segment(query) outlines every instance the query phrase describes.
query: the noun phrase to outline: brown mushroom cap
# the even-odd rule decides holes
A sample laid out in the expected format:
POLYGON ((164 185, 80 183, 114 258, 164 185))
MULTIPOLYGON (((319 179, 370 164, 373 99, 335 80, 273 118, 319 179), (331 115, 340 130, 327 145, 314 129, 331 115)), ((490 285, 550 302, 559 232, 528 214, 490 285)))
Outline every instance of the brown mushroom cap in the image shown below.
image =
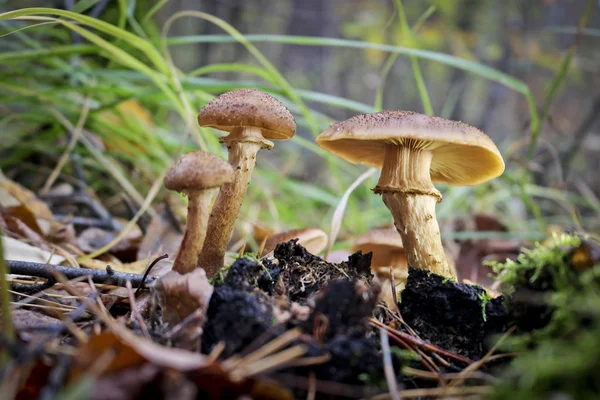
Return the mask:
POLYGON ((261 254, 261 257, 273 251, 278 243, 285 242, 294 239, 298 239, 298 243, 307 249, 311 254, 317 254, 324 250, 327 244, 328 238, 327 234, 322 230, 315 228, 304 228, 300 229, 290 230, 276 234, 268 238, 261 254))
POLYGON ((164 182, 167 189, 181 192, 187 190, 204 190, 219 187, 233 180, 234 171, 230 164, 214 154, 202 151, 195 151, 184 155, 175 163, 167 173, 164 182))
POLYGON ((198 122, 200 126, 207 126, 220 130, 230 132, 235 128, 242 127, 250 127, 261 128, 264 139, 287 140, 294 136, 296 128, 293 116, 285 106, 273 97, 261 91, 253 89, 238 89, 222 94, 214 99, 201 109, 198 115, 198 122))
POLYGON ((390 266, 390 263, 399 255, 404 253, 404 250, 401 238, 395 229, 385 228, 376 229, 360 236, 356 240, 351 250, 353 253, 360 250, 364 253, 373 252, 371 264, 374 268, 390 266))
POLYGON ((457 185, 475 185, 499 176, 504 170, 504 162, 500 153, 496 146, 486 134, 476 128, 464 123, 407 111, 392 110, 377 113, 358 115, 347 120, 333 124, 316 139, 318 145, 328 151, 350 162, 364 164, 378 168, 382 167, 385 153, 384 147, 389 144, 406 145, 416 149, 429 150, 433 153, 430 172, 432 182, 445 183, 457 185))

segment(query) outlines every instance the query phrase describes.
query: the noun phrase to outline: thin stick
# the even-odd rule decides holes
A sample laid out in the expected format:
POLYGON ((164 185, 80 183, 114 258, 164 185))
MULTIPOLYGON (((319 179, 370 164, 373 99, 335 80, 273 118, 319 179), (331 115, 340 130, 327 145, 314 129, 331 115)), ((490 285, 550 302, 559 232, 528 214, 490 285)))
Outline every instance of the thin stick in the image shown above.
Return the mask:
POLYGON ((74 268, 48 264, 11 260, 7 260, 6 263, 9 269, 10 274, 33 276, 40 277, 54 281, 57 272, 65 276, 66 278, 71 279, 89 275, 94 283, 101 283, 124 287, 127 280, 131 281, 132 285, 139 286, 144 282, 150 283, 157 279, 154 277, 149 277, 144 280, 142 275, 137 274, 125 273, 111 270, 111 271, 82 268, 74 268))
POLYGON ((398 393, 398 386, 395 375, 392 360, 388 334, 383 328, 379 328, 380 338, 381 342, 383 359, 384 365, 384 372, 386 379, 390 395, 393 400, 400 400, 398 393))
POLYGON ((301 336, 302 332, 297 328, 286 331, 283 335, 282 335, 260 347, 260 348, 241 359, 239 365, 232 365, 232 368, 242 368, 246 365, 256 362, 284 347, 301 336))
POLYGON ((433 373, 429 371, 421 370, 410 367, 405 367, 402 369, 403 373, 417 377, 427 379, 439 380, 441 376, 441 378, 449 380, 460 379, 479 379, 487 381, 491 383, 495 382, 497 380, 494 376, 484 373, 480 371, 473 371, 466 375, 462 374, 462 370, 460 373, 447 373, 443 374, 439 373, 433 373))
POLYGON ((221 341, 219 341, 208 355, 208 360, 209 364, 216 362, 219 357, 225 349, 225 343, 221 341))
POLYGON ((84 101, 79 119, 70 136, 71 136, 68 144, 60 158, 56 166, 46 181, 40 192, 42 194, 46 194, 54 183, 59 175, 62 169, 68 160, 70 154, 74 149, 81 134, 87 118, 90 107, 90 98, 89 96, 84 99, 84 101))
POLYGON ((381 327, 393 333, 403 339, 413 343, 418 346, 428 350, 439 354, 452 359, 469 365, 475 362, 466 357, 456 354, 420 339, 407 334, 389 327, 382 323, 370 317, 369 321, 376 326, 381 327))
POLYGON ((132 288, 131 282, 126 280, 126 287, 130 304, 131 316, 133 318, 136 320, 143 334, 146 338, 151 339, 151 337, 148 331, 145 323, 141 315, 138 310, 136 305, 135 298, 132 288))
POLYGON ((308 387, 306 400, 315 400, 316 394, 316 377, 314 371, 309 372, 308 381, 308 387))
MULTIPOLYGON (((20 293, 15 291, 9 290, 10 293, 20 296, 28 298, 29 302, 35 301, 39 301, 43 303, 50 304, 55 306, 59 306, 63 308, 77 309, 77 307, 72 306, 53 301, 20 293)), ((15 309, 19 308, 20 305, 26 305, 27 303, 19 301, 15 303, 16 305, 12 307, 11 306, 11 310, 15 310, 15 309)))
POLYGON ((306 366, 322 364, 329 361, 331 358, 330 354, 326 354, 321 356, 308 357, 304 357, 299 359, 293 360, 286 364, 288 368, 289 367, 302 367, 306 366))
MULTIPOLYGON (((491 391, 491 386, 473 386, 471 387, 443 387, 433 388, 411 389, 400 391, 399 395, 403 398, 435 397, 463 396, 480 395, 488 395, 491 391)), ((372 400, 378 400, 391 399, 390 395, 386 393, 386 394, 377 395, 370 398, 372 400)))
POLYGON ((144 287, 144 284, 149 273, 156 264, 160 261, 164 259, 168 258, 168 254, 164 254, 163 256, 158 257, 154 260, 152 262, 146 269, 143 275, 141 285, 139 285, 135 293, 136 296, 140 290, 144 287))
POLYGON ((306 353, 307 349, 306 345, 297 345, 272 355, 259 360, 256 362, 241 368, 237 368, 231 372, 232 380, 238 380, 235 378, 242 378, 239 380, 270 371, 276 368, 280 368, 287 364, 290 361, 306 353))

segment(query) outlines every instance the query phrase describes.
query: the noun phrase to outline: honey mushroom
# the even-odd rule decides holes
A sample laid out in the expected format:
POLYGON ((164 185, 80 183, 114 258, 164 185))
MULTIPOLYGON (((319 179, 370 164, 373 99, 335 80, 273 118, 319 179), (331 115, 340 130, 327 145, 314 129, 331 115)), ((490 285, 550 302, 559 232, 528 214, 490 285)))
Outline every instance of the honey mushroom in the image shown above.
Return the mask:
POLYGON ((364 254, 372 252, 371 265, 371 270, 377 277, 381 284, 381 290, 380 299, 384 301, 389 307, 394 307, 394 296, 392 291, 390 270, 392 269, 395 283, 393 290, 399 291, 404 288, 408 274, 408 264, 406 258, 405 250, 400 236, 393 229, 387 228, 375 229, 360 236, 356 239, 351 249, 353 253, 360 250, 364 254))
POLYGON ((381 175, 374 192, 380 195, 393 217, 395 226, 401 236, 409 266, 428 270, 447 277, 456 278, 453 269, 447 261, 443 249, 435 209, 436 204, 442 200, 442 196, 432 183, 445 183, 453 185, 476 185, 501 175, 504 170, 504 161, 494 142, 483 132, 464 123, 407 111, 392 110, 371 114, 362 114, 332 125, 317 138, 317 145, 349 162, 364 164, 381 169, 381 175))
POLYGON ((328 237, 326 233, 322 230, 317 228, 305 228, 299 229, 290 230, 275 234, 266 238, 265 244, 260 254, 260 258, 274 251, 278 243, 287 242, 294 239, 298 239, 298 244, 302 245, 306 250, 313 254, 317 255, 324 250, 327 245, 328 237))
POLYGON ((208 277, 213 277, 223 266, 225 253, 256 162, 256 155, 260 149, 271 149, 274 144, 268 139, 279 140, 287 140, 294 136, 296 127, 293 117, 284 105, 270 95, 254 89, 237 89, 218 96, 201 109, 198 115, 198 124, 230 133, 219 140, 227 145, 229 164, 234 168, 234 176, 231 183, 223 185, 215 202, 208 223, 208 234, 197 260, 197 266, 205 269, 208 277))
POLYGON ((218 188, 232 181, 234 172, 230 165, 219 157, 213 154, 201 151, 196 151, 184 155, 172 166, 165 177, 164 182, 166 188, 182 193, 188 197, 188 211, 184 236, 173 266, 173 270, 181 274, 193 271, 196 267, 197 256, 203 245, 206 235, 210 203, 213 189, 218 188))

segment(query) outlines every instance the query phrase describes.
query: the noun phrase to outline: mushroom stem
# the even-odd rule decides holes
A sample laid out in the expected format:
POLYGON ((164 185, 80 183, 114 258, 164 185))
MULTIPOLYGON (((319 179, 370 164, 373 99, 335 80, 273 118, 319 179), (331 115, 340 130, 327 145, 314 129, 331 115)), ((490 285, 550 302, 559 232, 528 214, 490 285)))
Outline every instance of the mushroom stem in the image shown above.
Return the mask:
POLYGON ((176 258, 172 269, 180 274, 184 274, 193 271, 196 267, 197 256, 202 248, 206 234, 211 195, 211 191, 206 190, 202 191, 189 191, 186 193, 188 197, 188 211, 185 232, 176 258))
POLYGON ((407 194, 399 192, 385 192, 381 197, 393 216, 395 226, 401 236, 405 248, 408 265, 416 268, 427 269, 439 275, 455 278, 446 260, 440 237, 440 230, 435 215, 436 198, 428 195, 407 194))
POLYGON ((432 155, 422 144, 420 148, 413 148, 410 142, 401 145, 395 145, 391 144, 386 147, 381 177, 374 192, 382 194, 382 199, 394 218, 394 224, 401 237, 406 253, 408 265, 416 268, 427 269, 437 274, 455 278, 447 262, 441 240, 440 231, 435 212, 436 203, 440 201, 442 197, 431 181, 430 170, 432 155))
POLYGON ((208 279, 212 278, 223 266, 225 253, 242 203, 246 193, 256 161, 256 155, 259 150, 266 147, 264 139, 256 139, 252 131, 259 130, 255 128, 245 128, 234 132, 222 140, 227 143, 229 156, 228 161, 234 169, 234 177, 231 183, 223 185, 215 202, 208 223, 207 236, 201 251, 197 258, 197 266, 205 269, 208 279))

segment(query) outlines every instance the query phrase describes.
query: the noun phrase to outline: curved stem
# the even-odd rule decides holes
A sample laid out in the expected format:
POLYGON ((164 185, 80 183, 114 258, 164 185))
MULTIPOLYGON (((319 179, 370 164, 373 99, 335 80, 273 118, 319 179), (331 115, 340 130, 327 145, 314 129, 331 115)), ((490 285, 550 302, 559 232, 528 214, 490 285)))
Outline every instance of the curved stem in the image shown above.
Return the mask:
POLYGON ((188 197, 188 209, 185 233, 178 253, 173 266, 173 270, 181 274, 184 274, 193 271, 196 267, 196 263, 198 254, 202 248, 206 234, 208 217, 211 197, 210 191, 193 191, 187 193, 188 197))
POLYGON ((435 208, 437 201, 437 197, 430 195, 396 192, 384 192, 381 197, 393 216, 395 226, 402 238, 403 245, 405 249, 408 265, 415 268, 427 269, 434 273, 448 277, 455 278, 452 270, 448 265, 441 241, 440 232, 435 213, 435 208))
POLYGON ((197 266, 205 269, 208 279, 212 278, 223 266, 225 253, 242 203, 245 196, 252 172, 256 162, 256 154, 265 145, 259 142, 236 141, 230 140, 228 144, 229 156, 228 160, 234 169, 234 180, 229 184, 223 185, 216 200, 209 218, 207 231, 209 232, 197 260, 197 266))

